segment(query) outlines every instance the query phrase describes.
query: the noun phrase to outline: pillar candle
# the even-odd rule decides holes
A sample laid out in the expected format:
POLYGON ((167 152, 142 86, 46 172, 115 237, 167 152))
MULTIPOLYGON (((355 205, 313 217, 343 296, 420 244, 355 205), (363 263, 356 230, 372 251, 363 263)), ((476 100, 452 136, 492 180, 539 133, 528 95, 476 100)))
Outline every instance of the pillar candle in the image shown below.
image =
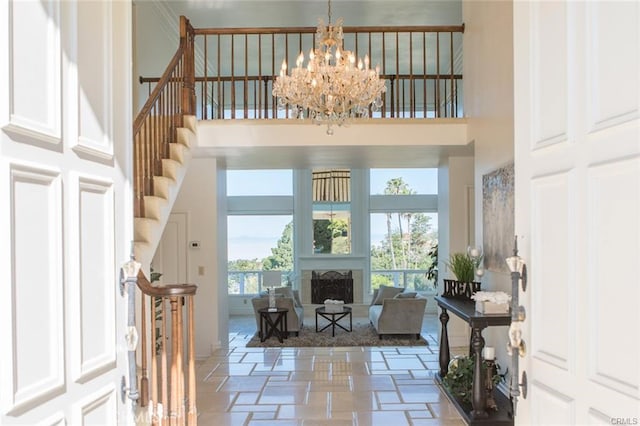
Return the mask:
POLYGON ((483 349, 483 358, 486 360, 494 360, 495 358, 495 348, 493 347, 488 347, 488 346, 483 349))

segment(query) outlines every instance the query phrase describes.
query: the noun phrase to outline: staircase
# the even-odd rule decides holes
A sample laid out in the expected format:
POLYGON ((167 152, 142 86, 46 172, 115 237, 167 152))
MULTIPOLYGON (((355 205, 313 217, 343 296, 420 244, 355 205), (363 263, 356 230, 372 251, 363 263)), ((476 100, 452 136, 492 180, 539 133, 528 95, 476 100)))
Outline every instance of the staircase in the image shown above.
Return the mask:
POLYGON ((197 140, 194 82, 193 29, 186 18, 180 17, 180 44, 170 63, 135 120, 133 128, 134 254, 142 269, 137 276, 137 287, 140 291, 138 300, 130 303, 130 325, 139 329, 140 345, 135 349, 139 353, 133 359, 130 382, 135 381, 136 385, 131 385, 130 398, 136 402, 139 409, 138 424, 162 425, 197 425, 194 342, 195 338, 194 302, 197 286, 183 283, 155 286, 149 280, 150 265, 186 173, 192 155, 191 150, 197 140), (140 393, 136 392, 139 377, 140 393), (135 305, 139 306, 139 316, 136 312, 135 305))
MULTIPOLYGON (((194 145, 197 137, 196 126, 196 116, 187 115, 183 117, 183 126, 175 129, 175 142, 168 142, 168 158, 161 158, 160 172, 151 176, 152 184, 152 195, 144 195, 142 201, 141 216, 134 218, 134 253, 136 258, 145 268, 149 266, 160 241, 165 226, 187 170, 191 157, 191 149, 194 145)), ((151 133, 158 133, 160 129, 154 129, 150 126, 146 126, 151 133)), ((144 140, 144 131, 141 136, 144 140)))

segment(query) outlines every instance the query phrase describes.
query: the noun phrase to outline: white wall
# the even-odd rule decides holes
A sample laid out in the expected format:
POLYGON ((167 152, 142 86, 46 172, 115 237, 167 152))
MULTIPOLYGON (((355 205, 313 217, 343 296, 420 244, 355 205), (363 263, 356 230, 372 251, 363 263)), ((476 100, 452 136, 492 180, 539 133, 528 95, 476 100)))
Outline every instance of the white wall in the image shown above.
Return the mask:
POLYGON ((226 308, 226 288, 219 288, 227 282, 219 280, 220 268, 224 267, 226 274, 226 266, 219 261, 218 241, 220 228, 218 223, 220 199, 225 197, 218 197, 218 170, 215 158, 194 158, 191 162, 179 194, 173 207, 173 212, 187 212, 189 219, 187 230, 187 241, 200 241, 200 249, 189 248, 187 255, 188 271, 187 276, 188 282, 198 285, 195 301, 196 340, 195 345, 197 359, 211 355, 212 349, 221 347, 227 340, 226 323, 227 313, 219 311, 226 308), (224 323, 219 322, 219 318, 225 318, 224 323))
MULTIPOLYGON (((513 161, 514 156, 513 143, 514 132, 513 119, 513 30, 512 1, 463 1, 463 19, 465 23, 464 46, 464 76, 465 110, 468 121, 468 136, 475 146, 475 239, 478 245, 482 243, 483 229, 482 204, 482 176, 513 161)), ((483 333, 487 346, 495 346, 500 365, 508 366, 505 349, 507 332, 506 327, 487 328, 483 333)), ((482 280, 482 288, 493 291, 504 291, 511 294, 510 278, 507 273, 487 271, 482 280)))
POLYGON ((133 82, 134 114, 139 111, 148 97, 147 85, 141 85, 138 81, 139 76, 148 77, 160 77, 179 46, 179 17, 175 16, 162 2, 154 1, 137 1, 134 6, 134 55, 133 82))
MULTIPOLYGON (((439 269, 438 280, 439 293, 442 293, 444 278, 454 278, 445 263, 449 258, 450 254, 456 252, 466 252, 467 247, 472 243, 472 226, 474 214, 473 192, 474 170, 474 157, 450 157, 439 166, 438 173, 438 265, 439 269)), ((450 347, 468 346, 469 340, 469 334, 468 325, 454 315, 450 315, 450 319, 447 327, 450 347)))

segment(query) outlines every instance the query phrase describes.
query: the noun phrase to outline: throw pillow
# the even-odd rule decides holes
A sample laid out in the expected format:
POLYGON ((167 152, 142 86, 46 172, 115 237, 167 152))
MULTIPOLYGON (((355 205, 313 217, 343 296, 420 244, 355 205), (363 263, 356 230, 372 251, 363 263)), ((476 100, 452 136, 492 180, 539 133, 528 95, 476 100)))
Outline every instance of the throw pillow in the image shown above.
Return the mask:
POLYGON ((377 297, 373 303, 373 305, 382 305, 384 299, 390 298, 394 298, 398 294, 404 291, 404 288, 393 287, 389 287, 382 285, 379 288, 377 297))
POLYGON ((297 307, 301 307, 303 306, 300 298, 299 291, 297 290, 293 290, 293 292, 295 303, 297 307))
POLYGON ((416 298, 417 294, 417 292, 403 292, 396 294, 394 297, 394 299, 414 298, 416 298))

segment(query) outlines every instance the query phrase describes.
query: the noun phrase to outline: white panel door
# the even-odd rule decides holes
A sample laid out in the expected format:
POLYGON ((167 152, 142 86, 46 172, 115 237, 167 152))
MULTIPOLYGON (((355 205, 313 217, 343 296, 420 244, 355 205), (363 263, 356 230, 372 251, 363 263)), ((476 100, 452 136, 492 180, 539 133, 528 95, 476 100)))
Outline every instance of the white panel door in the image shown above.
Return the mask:
MULTIPOLYGON (((155 271, 162 274, 157 284, 176 284, 188 282, 187 261, 187 237, 188 213, 171 213, 169 216, 157 249, 152 261, 152 266, 155 271)), ((171 347, 172 341, 166 336, 164 336, 164 342, 167 346, 168 353, 171 353, 171 347)), ((167 317, 167 330, 171 329, 171 317, 167 317)), ((183 310, 183 322, 187 324, 186 310, 183 310)), ((188 348, 186 344, 183 350, 188 354, 188 348)))
POLYGON ((154 271, 161 273, 160 283, 169 284, 188 283, 187 264, 187 235, 188 213, 171 213, 168 219, 161 239, 153 259, 152 264, 154 271))
POLYGON ((85 2, 46 0, 0 1, 0 141, 0 326, 0 424, 38 424, 99 425, 134 424, 130 402, 120 397, 121 377, 128 377, 125 340, 126 322, 126 299, 119 294, 119 267, 127 260, 132 237, 131 168, 131 24, 130 2, 85 2))
POLYGON ((523 335, 527 349, 520 368, 528 374, 528 396, 519 401, 516 423, 545 425, 594 424, 640 424, 640 308, 640 288, 637 277, 640 255, 640 6, 638 2, 593 1, 589 2, 514 2, 516 227, 521 255, 529 266, 529 284, 526 292, 519 293, 527 314, 523 335))

